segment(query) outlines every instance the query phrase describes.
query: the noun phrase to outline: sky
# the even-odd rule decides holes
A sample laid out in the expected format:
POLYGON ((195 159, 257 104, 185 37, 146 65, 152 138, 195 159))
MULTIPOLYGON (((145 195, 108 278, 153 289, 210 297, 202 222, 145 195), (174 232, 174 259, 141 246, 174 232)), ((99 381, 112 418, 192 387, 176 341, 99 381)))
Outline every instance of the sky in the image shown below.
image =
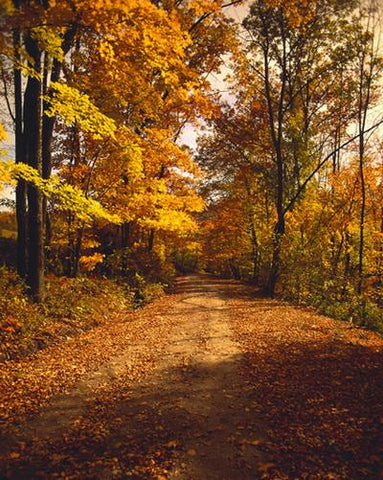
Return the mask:
MULTIPOLYGON (((230 69, 224 65, 219 74, 210 75, 209 79, 214 90, 220 92, 221 98, 222 100, 230 102, 233 97, 229 94, 228 89, 228 85, 225 81, 225 77, 230 73, 230 69)), ((178 143, 187 145, 191 149, 195 150, 197 146, 197 140, 199 135, 201 135, 201 129, 194 125, 188 124, 184 128, 182 134, 180 135, 178 143)))

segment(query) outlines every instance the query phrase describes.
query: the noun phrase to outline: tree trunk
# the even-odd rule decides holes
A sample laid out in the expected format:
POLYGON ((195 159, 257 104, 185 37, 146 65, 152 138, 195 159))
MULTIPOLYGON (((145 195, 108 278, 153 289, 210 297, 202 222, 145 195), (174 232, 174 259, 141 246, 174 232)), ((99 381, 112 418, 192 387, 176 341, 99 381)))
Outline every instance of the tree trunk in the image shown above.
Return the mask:
MULTIPOLYGON (((40 302, 44 300, 45 293, 44 276, 44 233, 43 196, 36 186, 29 184, 27 189, 28 203, 28 231, 29 235, 28 242, 28 275, 27 282, 30 289, 31 296, 35 301, 40 302)), ((41 141, 41 116, 42 112, 41 101, 41 81, 39 78, 29 77, 24 97, 24 135, 25 157, 28 164, 34 168, 41 174, 42 170, 41 141)), ((30 65, 39 75, 41 72, 41 53, 37 41, 28 34, 25 40, 26 51, 34 63, 30 65)))
POLYGON ((359 149, 360 150, 359 159, 359 168, 361 195, 361 202, 359 232, 359 240, 358 263, 358 277, 357 294, 361 295, 363 291, 364 249, 364 237, 365 221, 366 199, 366 188, 365 184, 364 163, 364 137, 361 133, 359 149))
POLYGON ((258 276, 259 256, 259 247, 255 228, 253 218, 250 219, 251 223, 250 227, 251 229, 252 253, 253 259, 253 265, 252 280, 255 284, 258 280, 258 276))
MULTIPOLYGON (((382 283, 383 277, 383 241, 380 242, 379 252, 378 267, 377 269, 379 278, 378 283, 379 286, 381 286, 383 282, 382 283)), ((380 212, 380 217, 381 215, 380 222, 380 233, 383 239, 383 207, 382 205, 380 212)))
POLYGON ((285 225, 284 214, 279 219, 274 230, 273 243, 273 253, 271 266, 268 280, 266 288, 266 293, 271 296, 275 296, 275 290, 277 282, 279 277, 280 271, 280 258, 282 242, 285 231, 285 225))
POLYGON ((274 229, 273 242, 273 253, 271 267, 268 282, 266 289, 267 293, 271 296, 274 296, 276 286, 280 272, 280 259, 282 242, 285 231, 285 213, 283 203, 283 189, 284 185, 283 178, 283 165, 284 165, 281 148, 281 144, 279 141, 276 147, 277 152, 277 172, 278 176, 276 205, 278 218, 274 229))
MULTIPOLYGON (((56 116, 46 116, 45 113, 49 108, 49 103, 45 99, 43 102, 42 127, 42 175, 44 179, 50 179, 52 167, 52 153, 51 155, 53 133, 56 120, 56 116)), ((50 74, 50 82, 56 82, 60 79, 62 68, 62 62, 56 59, 53 59, 53 64, 50 72, 49 71, 50 60, 48 53, 45 51, 44 64, 44 83, 43 94, 48 95, 49 91, 48 78, 50 74)), ((45 246, 49 248, 51 241, 51 221, 49 217, 49 213, 47 207, 47 202, 45 198, 43 200, 44 221, 45 231, 45 246)), ((77 25, 74 25, 66 31, 62 45, 63 54, 66 55, 70 49, 77 29, 77 25)))
POLYGON ((130 247, 130 246, 131 226, 132 222, 126 222, 121 225, 121 246, 122 248, 126 248, 130 247))
MULTIPOLYGON (((21 278, 26 279, 27 273, 27 215, 26 192, 26 182, 19 178, 16 188, 16 211, 17 233, 17 271, 21 278)), ((24 161, 23 117, 22 92, 22 79, 21 72, 18 68, 14 68, 14 93, 15 115, 15 162, 20 163, 24 161)), ((15 29, 13 35, 14 49, 16 58, 20 61, 19 49, 21 42, 21 36, 19 31, 15 29)))
POLYGON ((82 226, 77 232, 76 240, 74 248, 74 255, 73 270, 72 275, 75 279, 76 278, 79 272, 80 261, 83 237, 85 225, 83 224, 82 226))
POLYGON ((285 188, 284 175, 284 170, 285 164, 283 152, 283 137, 284 115, 284 109, 287 78, 287 68, 286 39, 284 33, 283 20, 281 26, 282 46, 281 83, 279 91, 278 106, 276 114, 277 118, 274 118, 274 100, 272 97, 272 87, 270 77, 269 39, 267 37, 263 52, 264 70, 264 86, 267 105, 268 115, 269 130, 275 156, 277 183, 276 199, 275 203, 277 212, 277 222, 274 229, 273 242, 273 252, 271 266, 266 287, 266 291, 270 296, 274 296, 277 283, 280 271, 280 260, 282 240, 285 232, 284 186, 285 188))
POLYGON ((342 297, 346 296, 348 283, 351 273, 351 264, 350 243, 350 235, 347 229, 345 233, 344 247, 345 251, 344 266, 344 275, 342 291, 342 297))
POLYGON ((152 252, 153 251, 154 243, 154 237, 155 233, 153 228, 150 232, 148 242, 148 252, 152 252))
MULTIPOLYGON (((365 133, 367 121, 367 116, 371 101, 371 96, 376 63, 377 58, 374 49, 375 42, 374 41, 375 30, 377 23, 371 32, 367 32, 370 34, 368 41, 363 37, 364 43, 362 47, 359 68, 359 94, 358 117, 359 139, 359 171, 361 202, 359 232, 358 272, 357 294, 361 296, 363 292, 364 274, 364 255, 365 233, 366 199, 365 164, 365 160, 366 138, 365 133)), ((369 26, 371 21, 374 21, 373 14, 369 12, 367 21, 369 26)), ((362 314, 364 317, 364 310, 362 314)))
MULTIPOLYGON (((44 179, 48 179, 51 174, 51 144, 55 117, 46 117, 45 112, 48 107, 46 100, 43 101, 42 124, 42 175, 44 179)), ((49 250, 51 239, 51 224, 48 211, 47 198, 43 197, 43 219, 45 231, 44 240, 46 255, 49 256, 49 250)), ((50 58, 46 52, 44 56, 43 90, 43 94, 45 97, 48 93, 48 82, 50 58)))

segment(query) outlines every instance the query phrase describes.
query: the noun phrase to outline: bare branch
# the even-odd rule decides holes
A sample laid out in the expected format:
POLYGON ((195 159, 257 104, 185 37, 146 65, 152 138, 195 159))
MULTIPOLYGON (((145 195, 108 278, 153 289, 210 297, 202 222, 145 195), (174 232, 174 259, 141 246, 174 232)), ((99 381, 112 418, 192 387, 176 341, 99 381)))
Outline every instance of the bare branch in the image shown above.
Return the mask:
MULTIPOLYGON (((193 23, 189 29, 189 33, 190 33, 196 28, 204 21, 214 13, 214 11, 210 11, 212 12, 207 12, 200 17, 193 23)), ((234 0, 230 2, 221 6, 221 9, 227 8, 229 7, 243 2, 243 0, 234 0)))
MULTIPOLYGON (((317 166, 300 186, 294 196, 293 196, 284 210, 284 214, 291 210, 295 203, 303 192, 307 185, 320 169, 326 164, 328 160, 332 158, 334 154, 343 149, 354 141, 360 137, 360 132, 336 148, 329 153, 317 166)), ((374 130, 383 124, 383 117, 381 120, 362 132, 362 134, 368 133, 374 130)))
POLYGON ((8 111, 10 116, 14 124, 16 121, 15 117, 12 110, 9 99, 7 83, 6 81, 5 74, 3 67, 1 67, 1 74, 3 83, 4 91, 4 95, 7 106, 8 111))

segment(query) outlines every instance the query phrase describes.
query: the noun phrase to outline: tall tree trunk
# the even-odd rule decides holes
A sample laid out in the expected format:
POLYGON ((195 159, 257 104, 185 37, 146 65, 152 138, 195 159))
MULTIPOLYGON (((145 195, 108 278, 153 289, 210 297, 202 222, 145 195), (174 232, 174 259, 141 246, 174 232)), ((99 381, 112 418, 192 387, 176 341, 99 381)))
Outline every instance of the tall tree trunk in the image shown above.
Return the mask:
MULTIPOLYGON (((361 203, 359 229, 358 273, 358 278, 357 291, 358 295, 362 295, 363 291, 364 275, 364 257, 365 235, 366 197, 365 166, 365 160, 366 138, 365 133, 367 121, 367 116, 371 101, 371 92, 373 80, 375 74, 376 58, 377 52, 374 52, 374 19, 370 11, 368 14, 366 31, 363 36, 359 68, 359 94, 358 117, 359 139, 359 175, 360 183, 361 203), (370 31, 371 21, 373 30, 370 31)), ((364 317, 364 310, 362 314, 364 317)))
MULTIPOLYGON (((51 164, 51 147, 55 117, 49 117, 44 114, 48 108, 48 102, 44 100, 42 106, 43 109, 42 114, 42 175, 44 179, 50 179, 52 167, 51 164)), ((52 227, 48 205, 47 198, 43 196, 43 214, 44 236, 44 245, 46 260, 49 261, 50 255, 50 250, 52 234, 51 227, 52 227)), ((43 92, 44 98, 48 93, 49 88, 48 81, 49 74, 51 74, 51 81, 54 74, 54 72, 50 70, 50 57, 46 51, 44 55, 43 82, 43 92)))
MULTIPOLYGON (((379 252, 378 269, 379 280, 378 281, 379 286, 381 286, 383 282, 383 241, 381 241, 380 244, 379 252)), ((381 215, 380 222, 380 233, 383 239, 383 207, 382 205, 380 212, 380 217, 381 215)))
POLYGON ((83 222, 81 228, 78 229, 74 249, 74 254, 73 273, 72 277, 77 277, 79 270, 81 253, 83 236, 84 234, 85 225, 83 222))
POLYGON ((248 215, 250 231, 251 238, 252 252, 253 269, 252 276, 252 280, 255 284, 258 280, 259 253, 259 247, 254 219, 254 213, 253 198, 250 183, 246 175, 244 177, 244 184, 246 192, 247 197, 247 201, 249 205, 249 211, 248 215))
POLYGON ((65 274, 69 277, 73 277, 74 265, 75 238, 75 231, 73 226, 74 220, 72 212, 68 212, 67 221, 68 234, 68 238, 67 251, 65 259, 66 260, 65 265, 65 274))
POLYGON ((269 129, 275 157, 277 180, 276 200, 275 202, 277 213, 277 222, 274 228, 273 237, 273 247, 272 260, 268 279, 266 287, 266 291, 270 296, 274 296, 277 282, 279 277, 280 269, 280 261, 282 242, 285 231, 284 187, 284 171, 283 140, 284 110, 287 76, 286 40, 284 34, 283 20, 282 19, 281 28, 283 46, 281 79, 281 83, 279 92, 277 116, 276 121, 274 118, 274 102, 271 91, 269 48, 268 40, 264 49, 264 78, 265 96, 267 101, 269 129))
MULTIPOLYGON (((45 100, 43 101, 42 124, 42 175, 44 179, 48 179, 50 177, 52 169, 52 143, 54 128, 56 120, 56 116, 48 116, 44 114, 49 108, 49 103, 45 100)), ((43 90, 44 96, 49 94, 49 89, 48 78, 50 73, 50 82, 58 82, 60 78, 62 69, 62 62, 54 58, 50 72, 49 71, 50 60, 48 53, 45 51, 44 64, 44 85, 43 90)), ((43 200, 44 221, 45 231, 45 246, 49 248, 51 241, 51 221, 47 207, 47 202, 45 197, 43 200)), ((77 29, 76 23, 65 32, 62 46, 63 54, 66 55, 69 51, 72 45, 77 29)), ((45 6, 47 7, 48 2, 45 2, 45 6)))
POLYGON ((121 225, 121 246, 122 248, 126 248, 130 247, 130 242, 131 230, 132 222, 126 222, 121 225))
POLYGON ((273 253, 271 266, 266 291, 270 296, 274 296, 276 287, 280 272, 280 266, 281 250, 283 237, 285 233, 285 222, 284 215, 278 215, 278 221, 274 229, 273 240, 273 253))
POLYGON ((345 251, 344 264, 344 276, 342 290, 342 297, 345 297, 347 290, 349 280, 351 273, 351 256, 350 251, 351 237, 349 232, 346 228, 344 239, 344 247, 345 251))
POLYGON ((364 138, 363 134, 361 134, 359 150, 359 175, 360 179, 361 201, 360 217, 359 226, 359 240, 358 263, 358 280, 357 291, 358 295, 361 295, 363 291, 364 259, 364 241, 366 201, 366 187, 365 183, 364 160, 364 138))
MULTIPOLYGON (((26 279, 27 273, 27 215, 26 192, 26 182, 19 178, 16 188, 16 211, 17 233, 17 269, 18 273, 22 278, 26 279)), ((14 93, 15 115, 15 160, 17 164, 25 161, 24 154, 23 122, 22 87, 22 78, 20 68, 14 68, 14 93)), ((21 34, 16 28, 13 33, 13 40, 16 60, 20 62, 20 56, 19 51, 21 43, 21 34)))
MULTIPOLYGON (((35 301, 40 302, 44 300, 45 293, 44 276, 44 229, 43 206, 43 196, 36 186, 29 184, 27 193, 28 199, 28 230, 29 236, 28 247, 28 276, 27 280, 31 295, 35 301)), ((24 97, 24 135, 25 155, 27 163, 34 168, 41 174, 42 170, 41 141, 41 116, 42 112, 41 99, 41 78, 29 76, 24 97)), ((41 74, 41 53, 37 41, 28 34, 25 39, 26 51, 34 63, 29 65, 37 74, 41 74)))

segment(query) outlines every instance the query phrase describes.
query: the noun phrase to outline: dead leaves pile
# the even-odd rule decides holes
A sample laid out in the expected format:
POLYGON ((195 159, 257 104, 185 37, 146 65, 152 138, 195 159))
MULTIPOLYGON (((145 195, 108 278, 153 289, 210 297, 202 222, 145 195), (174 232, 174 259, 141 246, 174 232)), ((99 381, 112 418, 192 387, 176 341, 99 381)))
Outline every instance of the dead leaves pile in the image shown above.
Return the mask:
MULTIPOLYGON (((108 323, 95 328, 81 336, 69 339, 67 342, 49 347, 21 360, 7 361, 0 364, 0 427, 3 429, 15 423, 23 420, 25 416, 41 409, 49 400, 52 396, 69 389, 86 373, 95 370, 110 359, 123 351, 130 344, 151 342, 152 353, 166 343, 168 326, 164 321, 156 329, 156 337, 152 339, 148 338, 147 334, 152 323, 168 310, 171 304, 176 301, 176 297, 166 297, 159 302, 149 305, 142 310, 121 315, 113 319, 108 323)), ((140 370, 136 368, 136 372, 131 371, 131 376, 138 375, 140 370)))
POLYGON ((130 392, 133 384, 137 385, 156 368, 156 359, 166 346, 172 327, 172 319, 165 314, 177 300, 177 295, 167 297, 105 325, 98 327, 84 335, 59 346, 49 348, 19 362, 7 362, 1 368, 1 415, 4 419, 1 432, 4 439, 8 433, 17 432, 17 423, 33 412, 41 411, 53 395, 68 390, 86 373, 95 370, 122 352, 129 346, 138 345, 137 352, 133 354, 132 362, 111 380, 107 378, 95 388, 91 399, 84 399, 84 415, 74 419, 63 435, 45 438, 28 437, 26 442, 13 442, 11 450, 7 448, 0 455, 0 469, 7 478, 41 478, 45 479, 62 478, 70 479, 99 478, 161 478, 167 470, 164 464, 167 453, 171 448, 166 446, 170 440, 161 429, 152 428, 152 438, 143 438, 137 443, 136 438, 129 439, 127 433, 122 431, 123 419, 115 411, 115 407, 130 401, 130 392), (158 449, 158 445, 163 445, 163 449, 158 449))
POLYGON ((245 355, 244 374, 253 389, 254 406, 256 413, 265 424, 269 440, 261 447, 273 463, 268 470, 262 474, 263 478, 279 480, 301 479, 306 480, 375 480, 383 478, 382 464, 383 444, 383 339, 376 334, 320 315, 309 309, 295 308, 282 302, 243 296, 243 292, 229 300, 232 314, 232 327, 245 355))
MULTIPOLYGON (((254 473, 254 480, 379 480, 383 478, 381 468, 383 419, 382 398, 383 339, 377 335, 319 315, 311 310, 292 307, 282 302, 257 298, 243 286, 218 284, 216 288, 226 292, 227 306, 224 311, 231 316, 232 331, 243 352, 240 374, 229 392, 223 389, 219 413, 224 414, 228 425, 232 424, 238 428, 228 439, 234 460, 237 455, 239 473, 254 449, 262 452, 262 459, 254 473), (262 426, 263 434, 259 437, 253 433, 253 424, 262 426)), ((50 440, 31 438, 26 442, 21 441, 0 460, 0 468, 7 478, 76 479, 121 478, 166 480, 172 467, 172 457, 182 449, 190 459, 198 459, 206 428, 205 418, 199 425, 194 416, 180 408, 172 408, 167 417, 163 415, 155 393, 143 398, 137 390, 140 382, 155 370, 158 359, 164 354, 174 326, 180 319, 168 313, 180 297, 175 295, 160 300, 135 313, 130 313, 64 344, 50 347, 20 361, 7 362, 0 367, 0 417, 4 418, 3 435, 12 430, 11 426, 33 412, 41 410, 53 395, 71 388, 77 381, 125 351, 130 344, 138 346, 130 363, 110 382, 100 383, 82 415, 74 419, 64 435, 50 440), (203 437, 194 445, 182 445, 184 424, 188 432, 203 437), (178 425, 178 436, 168 427, 178 425)), ((194 382, 193 369, 180 369, 182 379, 178 386, 186 395, 188 384, 194 382)), ((212 367, 211 376, 218 372, 212 367)))

